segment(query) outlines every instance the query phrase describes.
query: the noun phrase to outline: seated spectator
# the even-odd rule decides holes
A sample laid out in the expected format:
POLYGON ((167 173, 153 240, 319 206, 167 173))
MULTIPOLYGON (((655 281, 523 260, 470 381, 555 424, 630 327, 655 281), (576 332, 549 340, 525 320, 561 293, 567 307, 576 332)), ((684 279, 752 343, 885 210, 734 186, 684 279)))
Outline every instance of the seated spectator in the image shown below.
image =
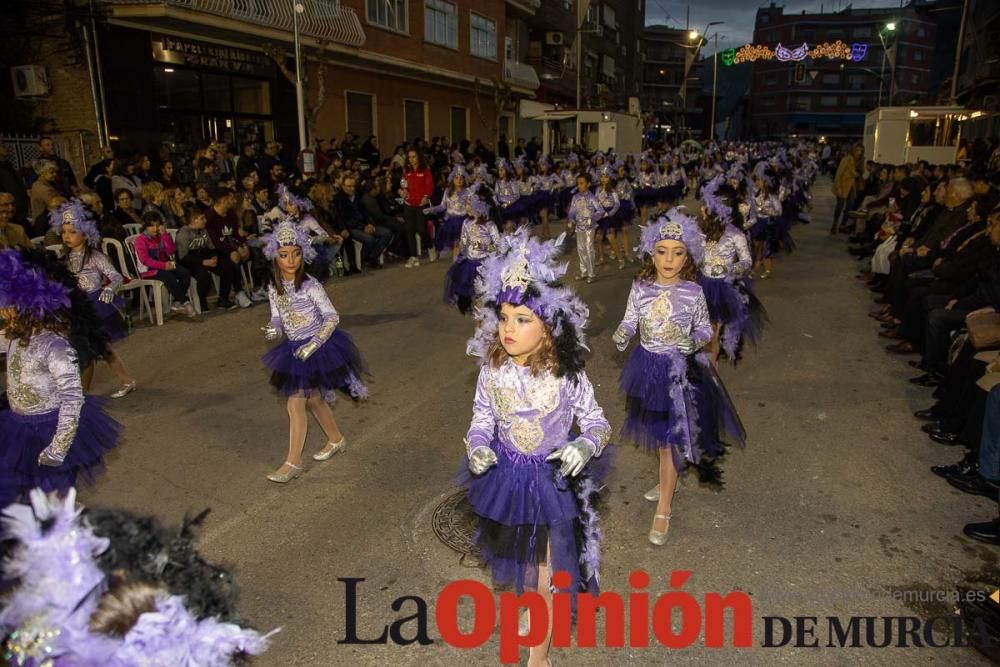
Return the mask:
POLYGON ((53 229, 49 221, 51 213, 67 202, 66 198, 61 195, 56 194, 48 200, 46 210, 36 218, 33 224, 32 231, 33 237, 44 236, 44 246, 62 245, 61 233, 53 229))
MULTIPOLYGON (((232 264, 239 270, 240 265, 251 262, 251 252, 248 246, 239 220, 233 209, 236 203, 235 192, 221 187, 218 191, 212 207, 205 211, 207 223, 207 230, 219 260, 220 270, 230 270, 225 264, 232 264)), ((247 307, 251 302, 242 280, 234 283, 232 289, 236 291, 235 300, 242 307, 247 307)), ((228 300, 229 293, 220 293, 219 298, 228 300)))
POLYGON ((196 312, 188 296, 191 277, 189 270, 175 261, 175 246, 159 214, 152 210, 142 215, 144 231, 133 240, 137 258, 137 270, 142 278, 160 280, 174 299, 170 309, 174 313, 183 313, 190 318, 195 317, 196 312))
POLYGON ((174 163, 172 160, 169 159, 162 162, 160 166, 160 171, 155 180, 161 184, 165 190, 169 190, 180 187, 180 182, 179 182, 174 163))
MULTIPOLYGON (((230 262, 221 262, 206 229, 207 221, 205 213, 193 204, 187 204, 184 215, 185 225, 177 232, 176 243, 177 256, 180 263, 187 268, 196 282, 199 299, 203 309, 207 308, 207 300, 208 294, 213 285, 213 275, 220 277, 219 294, 231 294, 233 285, 239 285, 242 279, 237 265, 230 262)), ((228 299, 220 296, 215 307, 223 309, 234 309, 240 306, 228 299)), ((250 303, 244 302, 248 307, 250 303)))
POLYGON ((142 219, 132 204, 133 201, 131 192, 125 188, 115 191, 114 196, 115 206, 113 212, 114 216, 122 226, 129 224, 143 224, 142 219))
POLYGON ((56 164, 48 160, 38 160, 34 166, 37 177, 30 189, 30 214, 32 219, 36 219, 46 210, 48 201, 59 194, 54 184, 57 177, 57 171, 56 164))
POLYGON ((97 225, 101 238, 112 238, 123 243, 128 234, 114 215, 110 213, 104 208, 103 201, 96 193, 90 192, 85 192, 79 197, 84 206, 91 214, 97 225))
POLYGON ((372 268, 380 268, 379 259, 382 252, 387 249, 392 240, 393 234, 388 228, 374 224, 365 211, 357 191, 357 179, 353 176, 346 176, 343 181, 343 191, 337 194, 335 198, 335 207, 339 218, 350 233, 352 239, 361 243, 363 247, 362 254, 362 262, 372 268))
POLYGON ((143 184, 142 188, 143 204, 142 212, 154 211, 160 215, 168 229, 176 229, 179 225, 177 220, 170 209, 166 204, 166 192, 161 184, 155 181, 150 181, 143 184))
POLYGON ((142 179, 136 174, 140 168, 142 157, 130 160, 116 159, 112 169, 112 181, 111 185, 114 192, 124 189, 130 193, 132 205, 138 215, 141 211, 143 206, 142 193, 142 179))
POLYGON ((389 250, 398 257, 407 257, 408 249, 404 234, 404 227, 400 219, 385 212, 382 207, 383 194, 382 179, 374 178, 369 182, 361 201, 365 213, 374 225, 383 227, 389 230, 393 235, 389 250))
POLYGON ((23 227, 13 222, 16 209, 14 196, 6 192, 0 192, 0 249, 27 249, 31 247, 31 243, 23 227))
POLYGON ((112 172, 114 164, 113 160, 109 159, 101 162, 94 166, 100 169, 94 174, 93 181, 93 189, 102 200, 105 210, 109 211, 114 208, 114 201, 112 181, 112 172))
POLYGON ((214 200, 212 196, 212 190, 204 185, 195 186, 195 204, 201 209, 206 211, 212 207, 214 203, 214 200))

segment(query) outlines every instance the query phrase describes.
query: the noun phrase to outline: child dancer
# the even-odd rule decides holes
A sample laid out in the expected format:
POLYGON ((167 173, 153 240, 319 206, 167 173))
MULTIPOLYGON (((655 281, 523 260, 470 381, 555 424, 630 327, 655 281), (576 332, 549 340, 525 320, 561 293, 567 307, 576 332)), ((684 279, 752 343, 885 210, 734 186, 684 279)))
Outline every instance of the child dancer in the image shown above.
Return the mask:
POLYGON ((424 209, 424 215, 440 214, 445 213, 443 220, 438 226, 435 236, 435 246, 439 256, 444 256, 445 251, 450 252, 453 259, 457 257, 459 250, 459 239, 467 214, 469 191, 466 187, 467 174, 465 168, 459 164, 454 166, 448 178, 448 184, 438 205, 424 209))
MULTIPOLYGON (((608 447, 610 428, 583 368, 584 331, 589 313, 585 303, 558 282, 567 269, 555 261, 563 235, 555 241, 539 242, 522 230, 509 239, 501 253, 485 259, 481 268, 479 287, 484 306, 477 311, 479 326, 469 345, 469 353, 483 358, 473 405, 473 417, 466 439, 469 475, 463 476, 470 504, 480 520, 476 540, 496 585, 538 590, 551 610, 550 574, 564 571, 571 576, 570 594, 585 590, 597 593, 601 535, 591 499, 612 463, 608 447), (570 432, 575 418, 580 433, 570 432), (578 549, 577 534, 583 535, 582 549, 578 549)), ((526 632, 541 642, 530 650, 528 665, 546 665, 550 630, 529 627, 526 632)))
POLYGON ((604 210, 598 202, 596 197, 590 190, 590 179, 586 172, 582 170, 576 178, 577 191, 573 196, 568 209, 568 226, 570 231, 575 231, 580 270, 576 280, 585 280, 591 284, 595 276, 595 229, 598 222, 604 214, 604 210))
MULTIPOLYGON (((0 346, 7 354, 6 384, 9 407, 0 411, 0 506, 6 506, 36 487, 46 491, 65 491, 80 481, 92 482, 103 467, 102 456, 116 446, 121 426, 104 412, 98 399, 84 395, 75 347, 101 339, 99 331, 87 342, 88 333, 75 328, 86 322, 99 330, 100 325, 89 299, 76 286, 76 280, 61 264, 36 251, 0 250, 0 346)), ((101 343, 106 346, 107 339, 103 338, 92 350, 93 356, 100 356, 101 343)))
POLYGON ((756 185, 755 206, 757 213, 757 221, 751 231, 751 238, 753 242, 754 258, 754 271, 759 272, 762 266, 764 271, 758 274, 762 280, 769 277, 773 268, 773 255, 778 251, 780 244, 780 221, 782 210, 782 203, 777 193, 772 193, 773 183, 772 177, 766 173, 766 163, 757 163, 765 165, 765 169, 755 168, 756 185))
POLYGON ((540 202, 535 180, 523 158, 518 158, 513 161, 514 177, 520 196, 518 202, 521 212, 522 224, 525 220, 530 224, 536 220, 540 202))
POLYGON ((547 240, 551 235, 549 221, 550 215, 555 213, 559 194, 562 186, 562 181, 559 175, 551 172, 552 163, 546 155, 542 155, 538 162, 538 173, 534 176, 535 188, 539 194, 539 201, 538 205, 541 224, 541 237, 547 240))
POLYGON ((702 192, 704 225, 706 240, 704 260, 700 265, 697 281, 702 288, 706 299, 713 332, 712 338, 706 349, 712 363, 717 366, 720 349, 735 363, 745 338, 756 342, 759 334, 750 311, 750 299, 756 300, 744 278, 752 265, 752 259, 746 237, 741 229, 742 217, 736 205, 736 193, 728 183, 723 183, 723 176, 718 176, 704 186, 702 192))
POLYGON ((643 226, 647 223, 650 209, 655 209, 658 203, 657 176, 652 167, 651 160, 647 153, 641 153, 639 160, 639 168, 637 180, 637 189, 635 193, 635 204, 640 208, 640 221, 643 226))
POLYGON ((497 175, 494 194, 499 211, 499 218, 503 225, 503 232, 510 235, 518 225, 522 214, 522 210, 520 202, 520 190, 517 182, 512 177, 513 173, 510 164, 506 159, 500 158, 497 162, 497 175))
POLYGON ((605 164, 600 169, 599 183, 595 195, 596 199, 602 210, 595 235, 597 265, 604 265, 604 238, 607 237, 610 243, 612 260, 618 259, 619 269, 624 268, 624 257, 616 254, 617 229, 620 229, 621 224, 618 218, 620 204, 613 180, 611 167, 605 164))
POLYGON ((628 230, 632 223, 635 215, 635 190, 628 174, 627 163, 618 162, 616 166, 616 170, 618 177, 614 188, 619 199, 619 207, 618 218, 621 224, 618 234, 619 263, 621 269, 625 260, 634 264, 636 260, 632 253, 628 230))
POLYGON ((335 399, 335 390, 345 388, 355 400, 367 398, 367 389, 359 378, 367 371, 363 360, 349 335, 338 328, 339 317, 321 284, 304 273, 304 266, 317 257, 302 227, 290 222, 281 222, 273 232, 263 238, 265 256, 272 261, 273 281, 268 290, 272 319, 262 330, 267 340, 276 340, 282 333, 287 337, 263 357, 264 365, 272 371, 270 383, 280 394, 286 396, 290 421, 289 448, 285 463, 267 478, 272 481, 285 484, 303 472, 301 456, 308 428, 307 407, 328 437, 327 445, 312 458, 319 461, 327 460, 346 447, 346 441, 334 420, 329 404, 335 399))
POLYGON ((468 313, 471 308, 475 294, 474 285, 478 270, 484 259, 496 251, 500 242, 500 236, 496 225, 490 218, 490 208, 487 190, 476 185, 472 189, 468 201, 468 216, 463 225, 456 259, 446 274, 444 299, 446 303, 456 305, 462 314, 468 313))
MULTIPOLYGON (((71 272, 76 276, 79 287, 91 300, 111 343, 123 339, 129 334, 120 310, 121 300, 116 298, 116 293, 124 279, 113 266, 107 256, 96 249, 100 243, 100 236, 95 223, 79 200, 74 198, 50 214, 50 223, 54 231, 60 234, 66 251, 64 261, 71 272)), ((115 399, 123 397, 135 390, 136 383, 115 351, 109 347, 109 354, 104 358, 122 386, 110 396, 115 399)), ((93 361, 81 359, 81 366, 83 391, 88 391, 93 380, 94 366, 93 361)))
POLYGON ((625 394, 627 415, 622 434, 633 439, 641 448, 659 453, 659 485, 645 494, 645 498, 658 502, 648 540, 657 546, 665 543, 672 513, 671 506, 678 474, 689 463, 699 468, 704 481, 720 481, 720 474, 714 463, 725 450, 719 432, 721 426, 742 445, 745 434, 719 378, 701 348, 711 339, 712 330, 704 295, 693 279, 704 252, 704 237, 694 220, 675 208, 645 228, 639 245, 646 261, 630 291, 624 319, 612 337, 619 351, 624 351, 633 335, 640 334, 640 344, 631 354, 621 374, 620 385, 625 394))

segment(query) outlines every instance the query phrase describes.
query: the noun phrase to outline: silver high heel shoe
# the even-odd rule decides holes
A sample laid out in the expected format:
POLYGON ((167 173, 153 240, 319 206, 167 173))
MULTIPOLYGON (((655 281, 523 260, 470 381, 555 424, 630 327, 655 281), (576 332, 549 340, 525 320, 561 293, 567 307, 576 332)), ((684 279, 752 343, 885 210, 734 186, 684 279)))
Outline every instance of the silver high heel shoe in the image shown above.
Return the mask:
POLYGON ((654 521, 657 519, 665 519, 667 522, 667 531, 658 531, 652 528, 649 532, 648 538, 651 543, 658 546, 664 545, 667 539, 669 528, 669 522, 672 517, 672 514, 668 515, 656 514, 654 517, 654 521))
MULTIPOLYGON (((653 502, 657 502, 660 497, 659 485, 656 486, 647 491, 643 496, 646 500, 653 502)), ((678 493, 680 486, 679 481, 674 488, 674 494, 678 493)))
POLYGON ((303 468, 287 461, 283 464, 289 466, 289 471, 286 473, 282 473, 274 472, 267 475, 267 479, 274 482, 284 484, 296 478, 302 474, 303 468))
POLYGON ((115 392, 111 394, 111 398, 115 399, 119 399, 124 397, 135 390, 137 386, 137 382, 134 380, 128 383, 123 385, 120 389, 115 392))
POLYGON ((328 442, 328 446, 332 447, 329 451, 323 450, 313 455, 312 458, 317 461, 324 461, 329 459, 339 452, 346 448, 346 437, 342 436, 341 440, 336 443, 328 442))

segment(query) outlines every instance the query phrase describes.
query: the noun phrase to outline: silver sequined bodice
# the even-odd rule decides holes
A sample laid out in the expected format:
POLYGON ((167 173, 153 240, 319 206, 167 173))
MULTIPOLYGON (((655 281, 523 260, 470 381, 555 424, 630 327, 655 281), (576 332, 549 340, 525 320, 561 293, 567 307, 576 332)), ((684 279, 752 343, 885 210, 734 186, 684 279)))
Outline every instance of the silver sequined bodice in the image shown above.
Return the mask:
POLYGON ((639 332, 641 345, 650 352, 663 353, 688 341, 694 341, 699 348, 712 338, 712 329, 703 292, 699 284, 688 281, 681 281, 672 285, 635 281, 629 294, 625 315, 619 327, 630 337, 639 332))
POLYGON ((96 250, 91 249, 85 261, 85 252, 82 250, 70 252, 67 256, 67 263, 70 270, 76 275, 79 286, 83 291, 89 293, 101 289, 106 277, 108 281, 108 288, 116 291, 123 282, 123 278, 104 254, 96 250))
POLYGON ((727 224, 722 235, 718 241, 706 241, 704 259, 700 268, 701 272, 709 278, 720 278, 732 281, 742 276, 751 268, 752 259, 745 235, 733 226, 727 224))
POLYGON ((477 222, 473 219, 467 219, 463 225, 460 240, 460 251, 465 257, 475 260, 481 260, 495 252, 500 240, 500 236, 496 224, 491 221, 477 222))
POLYGON ((294 284, 290 281, 283 281, 285 295, 279 295, 273 284, 267 288, 271 309, 271 324, 284 332, 289 340, 297 341, 316 338, 319 343, 329 338, 339 321, 339 317, 321 284, 310 277, 306 277, 298 291, 294 291, 294 284))

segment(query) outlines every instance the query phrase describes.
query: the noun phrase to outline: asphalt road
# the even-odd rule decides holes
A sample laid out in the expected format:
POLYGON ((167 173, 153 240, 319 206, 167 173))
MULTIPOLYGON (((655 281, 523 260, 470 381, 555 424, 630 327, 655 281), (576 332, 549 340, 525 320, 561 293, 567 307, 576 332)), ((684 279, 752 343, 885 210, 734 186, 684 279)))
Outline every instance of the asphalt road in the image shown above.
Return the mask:
MULTIPOLYGON (((408 270, 396 267, 330 284, 331 297, 374 372, 369 403, 334 407, 350 448, 327 463, 308 462, 306 475, 283 487, 264 478, 284 460, 288 424, 283 402, 271 394, 260 358, 267 348, 258 328, 268 320, 267 305, 137 330, 118 350, 139 381, 139 390, 111 407, 126 427, 124 440, 97 487, 82 494, 85 503, 122 505, 177 522, 185 512, 213 509, 200 543, 206 555, 235 565, 242 581, 242 611, 259 629, 282 628, 260 665, 460 665, 497 663, 497 637, 475 650, 457 650, 442 643, 434 621, 434 599, 447 582, 465 578, 487 581, 485 573, 439 540, 431 526, 436 508, 453 494, 478 368, 464 353, 472 322, 441 302, 444 262, 408 270), (385 624, 414 613, 414 601, 392 612, 393 599, 418 595, 428 602, 430 645, 338 645, 345 636, 345 585, 337 578, 364 578, 357 606, 359 637, 376 638, 385 624)), ((969 578, 1000 585, 996 550, 961 537, 962 523, 995 517, 996 505, 958 492, 928 472, 928 465, 956 460, 957 452, 926 440, 910 413, 929 404, 928 391, 906 383, 910 368, 884 352, 865 313, 871 304, 842 245, 826 233, 833 206, 826 178, 815 186, 814 225, 794 227, 798 250, 778 263, 774 276, 757 285, 771 320, 762 345, 737 367, 722 372, 749 434, 747 449, 733 452, 726 465, 727 488, 719 494, 686 479, 676 500, 669 542, 659 549, 645 540, 654 508, 640 497, 655 481, 655 462, 629 446, 621 447, 606 506, 603 590, 628 594, 628 573, 641 568, 651 574, 650 594, 667 592, 671 570, 693 571, 683 590, 700 602, 708 592, 748 591, 753 602, 753 648, 705 648, 700 639, 687 649, 641 648, 556 650, 554 665, 697 665, 986 664, 971 648, 827 648, 825 617, 948 616, 954 604, 904 601, 905 591, 946 591, 969 578), (763 648, 765 616, 816 616, 819 648, 763 648)), ((624 310, 631 272, 605 266, 596 283, 578 287, 592 310, 589 375, 612 426, 622 424, 624 402, 616 388, 621 362, 609 338, 624 310)), ((107 394, 114 389, 108 369, 100 369, 94 391, 107 394)), ((305 454, 323 447, 323 434, 313 423, 305 454)))

